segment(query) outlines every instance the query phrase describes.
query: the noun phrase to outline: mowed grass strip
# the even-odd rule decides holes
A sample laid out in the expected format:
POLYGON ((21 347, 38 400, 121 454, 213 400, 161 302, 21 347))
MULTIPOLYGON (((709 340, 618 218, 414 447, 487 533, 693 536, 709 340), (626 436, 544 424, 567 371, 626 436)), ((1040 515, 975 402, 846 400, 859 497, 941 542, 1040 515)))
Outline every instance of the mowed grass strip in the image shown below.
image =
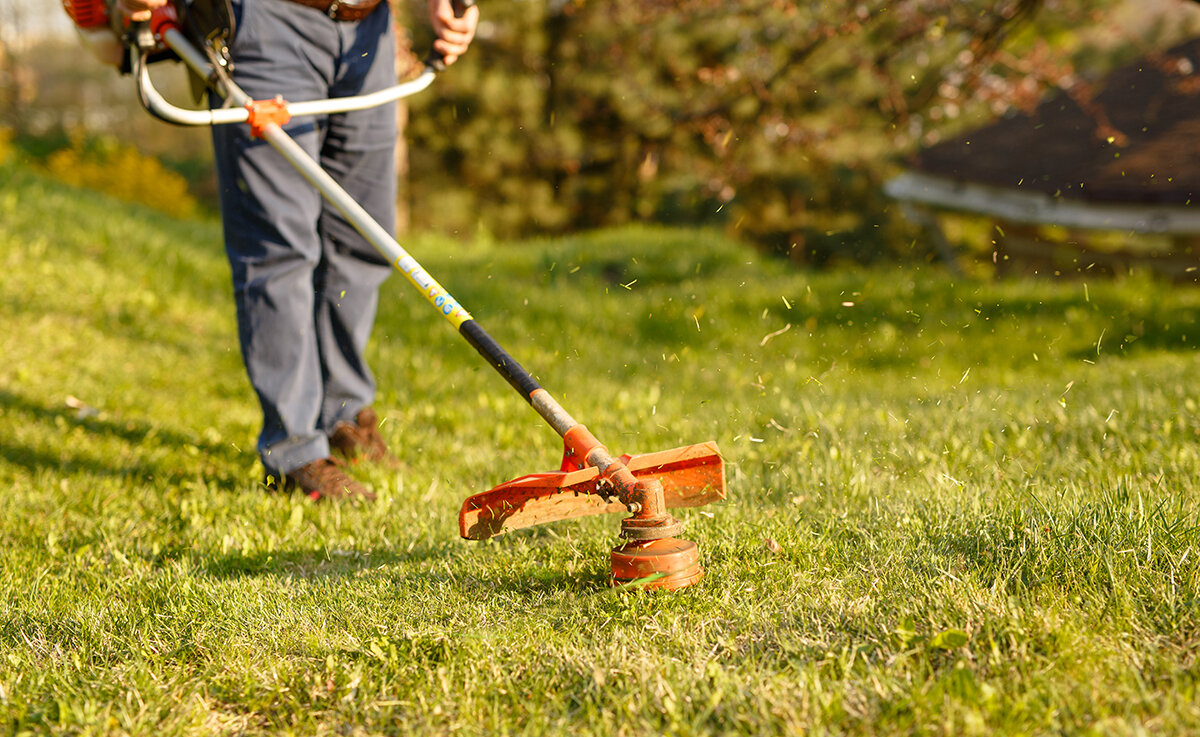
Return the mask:
POLYGON ((372 352, 386 434, 407 468, 355 470, 382 493, 376 505, 319 505, 262 491, 254 455, 257 407, 242 372, 218 222, 175 220, 57 185, 12 164, 0 171, 0 310, 0 485, 0 732, 104 734, 781 734, 1193 734, 1200 730, 1199 426, 1196 419, 1200 291, 1138 279, 1000 283, 952 278, 937 269, 902 264, 815 274, 793 269, 708 231, 633 228, 515 245, 421 237, 406 246, 565 406, 617 452, 641 452, 716 439, 729 461, 729 501, 682 514, 709 574, 699 587, 671 594, 620 594, 607 588, 607 550, 616 543, 614 517, 562 523, 473 544, 456 537, 461 499, 511 477, 557 467, 558 439, 399 276, 385 286, 372 352))

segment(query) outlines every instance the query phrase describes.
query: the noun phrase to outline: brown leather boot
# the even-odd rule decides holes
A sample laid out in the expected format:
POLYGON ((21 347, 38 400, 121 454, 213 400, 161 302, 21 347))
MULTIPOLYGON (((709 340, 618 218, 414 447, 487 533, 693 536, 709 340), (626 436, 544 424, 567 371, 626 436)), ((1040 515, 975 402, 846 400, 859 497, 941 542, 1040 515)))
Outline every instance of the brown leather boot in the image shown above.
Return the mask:
MULTIPOLYGON (((345 474, 341 463, 335 459, 326 458, 316 460, 284 474, 282 481, 277 487, 288 493, 297 489, 313 500, 359 498, 369 501, 375 500, 375 494, 345 474)), ((274 487, 272 476, 268 476, 267 482, 268 489, 274 487)))
POLYGON ((387 462, 393 465, 398 464, 398 460, 388 452, 387 447, 378 429, 379 421, 375 412, 371 407, 361 409, 357 414, 354 423, 346 422, 338 422, 329 439, 331 450, 346 459, 353 461, 362 458, 374 462, 387 462))

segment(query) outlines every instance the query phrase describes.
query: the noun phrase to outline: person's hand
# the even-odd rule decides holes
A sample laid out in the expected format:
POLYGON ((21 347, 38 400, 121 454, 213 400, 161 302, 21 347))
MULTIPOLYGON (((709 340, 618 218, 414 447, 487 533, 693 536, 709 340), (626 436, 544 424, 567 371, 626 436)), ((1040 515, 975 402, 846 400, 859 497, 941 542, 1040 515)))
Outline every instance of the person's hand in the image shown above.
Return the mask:
POLYGON ((476 6, 469 7, 461 18, 455 16, 452 0, 428 0, 432 27, 437 39, 433 42, 433 49, 441 55, 446 65, 452 64, 466 51, 474 36, 480 12, 476 6))
POLYGON ((167 4, 168 0, 117 0, 116 6, 123 16, 127 18, 131 21, 146 21, 150 19, 152 11, 167 4))

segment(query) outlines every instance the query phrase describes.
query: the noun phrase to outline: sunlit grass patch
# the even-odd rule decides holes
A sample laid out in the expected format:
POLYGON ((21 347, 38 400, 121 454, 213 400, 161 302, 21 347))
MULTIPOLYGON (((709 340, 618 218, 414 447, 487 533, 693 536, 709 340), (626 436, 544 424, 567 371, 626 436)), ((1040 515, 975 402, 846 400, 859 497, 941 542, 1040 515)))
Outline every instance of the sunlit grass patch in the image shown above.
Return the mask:
POLYGON ((381 494, 376 505, 320 505, 263 491, 253 451, 257 410, 242 372, 217 222, 175 220, 56 185, 9 166, 13 186, 0 193, 0 305, 6 330, 0 333, 0 480, 6 488, 0 532, 0 721, 16 733, 257 734, 265 733, 892 734, 1190 734, 1200 729, 1197 658, 1200 647, 1200 524, 1194 483, 1200 470, 1195 343, 1200 293, 1136 279, 1108 282, 978 282, 907 264, 829 273, 800 272, 711 232, 633 228, 523 244, 455 243, 427 236, 406 244, 517 359, 616 452, 645 452, 715 438, 729 462, 730 500, 682 514, 708 574, 699 586, 672 594, 617 593, 606 585, 616 520, 593 518, 522 531, 479 544, 458 539, 455 516, 462 498, 520 474, 557 468, 560 441, 400 277, 386 284, 371 354, 380 387, 381 428, 406 467, 354 469, 381 494))

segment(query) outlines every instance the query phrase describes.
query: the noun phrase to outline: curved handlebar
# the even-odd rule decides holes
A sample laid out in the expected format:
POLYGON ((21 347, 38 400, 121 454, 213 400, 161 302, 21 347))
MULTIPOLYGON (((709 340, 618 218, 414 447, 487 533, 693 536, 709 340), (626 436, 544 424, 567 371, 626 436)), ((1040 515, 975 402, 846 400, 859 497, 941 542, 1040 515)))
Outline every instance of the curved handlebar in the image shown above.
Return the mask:
MULTIPOLYGON (((207 126, 246 122, 250 114, 245 105, 253 100, 240 90, 230 90, 229 99, 236 107, 207 110, 181 108, 171 103, 155 88, 144 59, 136 47, 131 47, 130 52, 140 98, 147 111, 163 121, 182 126, 207 126)), ((348 97, 288 103, 287 108, 292 117, 313 116, 367 109, 396 101, 420 92, 430 86, 438 70, 430 61, 420 75, 414 79, 370 94, 348 97)), ((170 27, 162 33, 162 40, 182 61, 203 78, 209 78, 213 71, 208 58, 193 45, 181 31, 170 27)))

